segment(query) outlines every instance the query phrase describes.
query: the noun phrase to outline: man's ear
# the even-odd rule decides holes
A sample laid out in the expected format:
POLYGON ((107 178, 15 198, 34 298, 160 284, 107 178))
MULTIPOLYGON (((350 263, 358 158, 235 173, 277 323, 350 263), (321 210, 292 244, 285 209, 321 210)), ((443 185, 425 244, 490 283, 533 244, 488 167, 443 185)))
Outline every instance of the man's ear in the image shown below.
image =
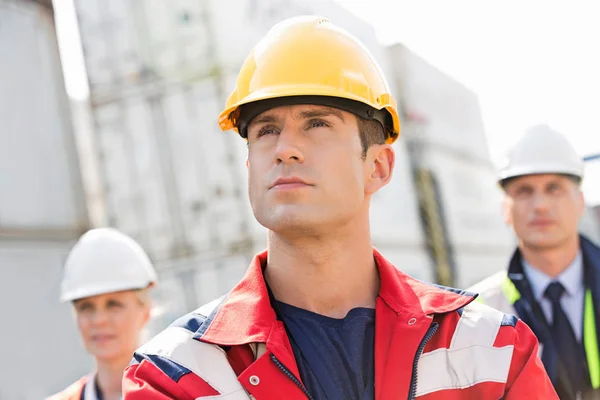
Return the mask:
POLYGON ((392 177, 395 163, 395 152, 393 148, 390 144, 381 144, 379 145, 372 145, 368 150, 365 158, 366 168, 366 176, 365 191, 369 194, 373 194, 379 190, 379 189, 388 184, 392 177))

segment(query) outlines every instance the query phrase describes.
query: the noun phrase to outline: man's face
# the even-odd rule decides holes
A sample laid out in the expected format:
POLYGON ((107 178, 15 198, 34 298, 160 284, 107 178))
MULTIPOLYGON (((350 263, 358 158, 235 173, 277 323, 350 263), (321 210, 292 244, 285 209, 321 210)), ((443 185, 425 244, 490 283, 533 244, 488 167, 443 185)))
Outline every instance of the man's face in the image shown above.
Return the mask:
POLYGON ((273 108, 257 116, 248 126, 248 148, 249 196, 254 213, 259 223, 272 231, 304 236, 314 234, 348 222, 362 212, 368 213, 368 197, 390 180, 394 158, 393 151, 389 145, 376 145, 371 147, 363 160, 357 119, 353 114, 330 107, 311 105, 293 105, 273 108))
POLYGON ((578 233, 578 223, 584 209, 583 195, 577 184, 566 176, 550 174, 541 174, 539 175, 529 175, 516 178, 508 182, 505 188, 505 221, 512 226, 516 234, 525 246, 538 249, 550 249, 558 247, 578 233))

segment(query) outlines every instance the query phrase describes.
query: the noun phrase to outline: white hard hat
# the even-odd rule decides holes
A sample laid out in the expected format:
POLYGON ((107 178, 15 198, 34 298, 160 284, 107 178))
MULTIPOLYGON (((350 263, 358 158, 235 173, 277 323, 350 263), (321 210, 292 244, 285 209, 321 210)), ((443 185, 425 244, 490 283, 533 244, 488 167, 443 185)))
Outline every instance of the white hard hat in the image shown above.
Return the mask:
POLYGON ((64 302, 101 294, 126 290, 146 288, 157 281, 157 275, 148 256, 139 244, 130 237, 112 228, 98 228, 86 232, 77 242, 69 254, 65 265, 62 283, 60 300, 64 302))
POLYGON ((509 151, 499 170, 498 178, 500 183, 506 179, 525 175, 540 174, 562 174, 571 175, 583 179, 584 163, 582 158, 577 153, 572 145, 565 136, 546 125, 536 125, 529 128, 520 139, 509 151))

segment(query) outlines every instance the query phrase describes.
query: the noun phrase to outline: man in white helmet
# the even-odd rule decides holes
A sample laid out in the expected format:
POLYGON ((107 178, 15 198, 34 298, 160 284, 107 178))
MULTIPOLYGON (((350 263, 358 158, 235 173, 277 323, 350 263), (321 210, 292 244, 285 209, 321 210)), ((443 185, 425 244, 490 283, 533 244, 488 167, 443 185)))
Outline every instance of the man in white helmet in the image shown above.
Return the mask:
POLYGON ((600 326, 600 249, 578 233, 578 224, 585 206, 580 184, 583 178, 584 164, 566 137, 545 125, 538 125, 530 128, 509 152, 504 164, 499 170, 499 183, 505 192, 504 213, 506 223, 511 225, 518 239, 518 245, 507 270, 488 278, 468 290, 480 293, 479 300, 503 312, 517 315, 530 326, 539 339, 542 360, 561 399, 572 399, 600 388, 599 330, 600 326))
POLYGON ((100 228, 89 231, 82 236, 70 252, 66 262, 61 289, 60 301, 72 303, 77 324, 86 350, 94 357, 96 366, 95 372, 80 379, 63 391, 51 397, 50 400, 109 400, 120 399, 122 394, 121 383, 123 373, 139 343, 141 331, 149 319, 151 304, 148 289, 157 283, 156 273, 148 257, 140 245, 131 238, 112 228, 100 228))

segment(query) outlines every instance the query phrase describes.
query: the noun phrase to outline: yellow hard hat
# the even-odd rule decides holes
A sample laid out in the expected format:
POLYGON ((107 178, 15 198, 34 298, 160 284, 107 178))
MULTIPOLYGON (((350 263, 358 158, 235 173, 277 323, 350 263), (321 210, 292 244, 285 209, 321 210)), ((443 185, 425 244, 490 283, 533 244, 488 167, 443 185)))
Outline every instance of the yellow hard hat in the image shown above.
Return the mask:
POLYGON ((274 107, 291 104, 314 104, 332 106, 355 114, 366 119, 375 119, 381 122, 386 132, 388 143, 392 143, 399 137, 400 127, 396 101, 391 94, 386 80, 379 66, 371 54, 358 39, 325 18, 316 16, 302 16, 288 19, 276 24, 254 48, 246 59, 238 76, 235 88, 229 97, 218 121, 222 130, 234 129, 245 139, 247 123, 260 113, 274 107))

